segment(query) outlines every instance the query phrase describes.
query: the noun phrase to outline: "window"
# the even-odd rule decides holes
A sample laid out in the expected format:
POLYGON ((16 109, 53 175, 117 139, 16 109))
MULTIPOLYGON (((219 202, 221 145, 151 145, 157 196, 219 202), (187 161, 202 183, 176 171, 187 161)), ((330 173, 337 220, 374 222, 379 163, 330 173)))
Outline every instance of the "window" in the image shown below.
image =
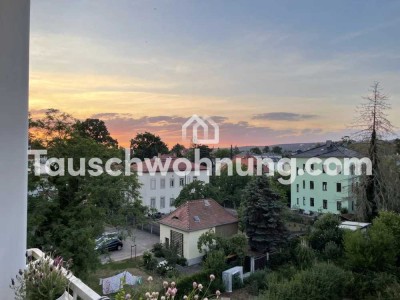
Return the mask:
POLYGON ((156 179, 154 178, 152 178, 150 182, 150 187, 153 191, 154 190, 156 189, 156 179))
POLYGON ((161 178, 160 181, 160 187, 161 189, 165 189, 165 178, 161 178))
POLYGON ((337 192, 341 192, 342 190, 342 188, 341 183, 337 183, 336 185, 337 189, 337 192))
POLYGON ((174 204, 175 199, 174 198, 170 198, 170 207, 173 207, 174 205, 174 204))
POLYGON ((307 205, 305 203, 305 197, 303 197, 303 206, 307 205))
POLYGON ((181 186, 182 188, 185 184, 185 178, 180 178, 179 181, 180 188, 181 186))
POLYGON ((153 196, 150 200, 150 207, 152 208, 156 208, 156 198, 154 197, 153 196))
POLYGON ((174 187, 174 178, 171 178, 170 181, 170 187, 174 187))
POLYGON ((303 189, 307 188, 306 187, 306 183, 304 179, 303 181, 303 189))
POLYGON ((314 170, 314 164, 311 164, 310 167, 311 170, 314 170))
POLYGON ((160 200, 160 207, 161 209, 165 208, 165 197, 161 197, 160 200))
POLYGON ((351 204, 351 210, 354 211, 354 201, 352 201, 351 204))
POLYGON ((299 205, 299 198, 297 198, 297 205, 299 205))
POLYGON ((310 181, 310 190, 314 190, 314 181, 310 181))
POLYGON ((323 164, 322 169, 322 173, 325 174, 326 172, 325 166, 323 164))
POLYGON ((328 207, 328 205, 327 200, 323 200, 323 209, 327 209, 328 207))
POLYGON ((310 198, 310 206, 313 207, 314 207, 314 198, 310 198))
POLYGON ((327 191, 327 182, 323 182, 322 185, 322 189, 323 191, 327 191))
POLYGON ((299 175, 299 167, 297 167, 296 170, 296 174, 299 175))
POLYGON ((339 201, 337 201, 337 210, 340 211, 342 207, 342 203, 339 201))
POLYGON ((299 192, 299 184, 297 184, 296 187, 296 191, 299 192))
POLYGON ((197 176, 193 176, 193 181, 196 181, 197 180, 197 176))
POLYGON ((304 172, 306 168, 304 167, 307 165, 303 164, 303 170, 304 172))
POLYGON ((170 239, 166 237, 165 240, 165 246, 168 248, 170 245, 170 239))

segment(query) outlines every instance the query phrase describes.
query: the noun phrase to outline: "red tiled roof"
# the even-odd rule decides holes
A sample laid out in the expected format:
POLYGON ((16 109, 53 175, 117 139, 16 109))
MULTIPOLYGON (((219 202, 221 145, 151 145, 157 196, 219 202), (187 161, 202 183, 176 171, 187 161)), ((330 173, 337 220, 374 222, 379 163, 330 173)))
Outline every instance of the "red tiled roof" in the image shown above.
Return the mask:
MULTIPOLYGON (((196 165, 195 163, 190 163, 187 168, 185 162, 180 162, 176 163, 175 161, 179 158, 173 157, 163 157, 161 158, 156 158, 150 159, 149 165, 150 164, 151 165, 150 170, 152 171, 157 163, 157 167, 155 171, 156 172, 160 172, 164 170, 163 166, 167 166, 166 163, 167 158, 171 158, 171 160, 166 171, 168 172, 172 172, 174 171, 173 167, 175 162, 180 172, 190 168, 193 171, 197 170, 196 169, 196 165), (160 171, 160 163, 162 167, 160 171), (155 161, 157 160, 161 160, 159 162, 155 161)), ((146 161, 142 161, 142 172, 144 173, 148 173, 149 169, 146 161)), ((136 164, 132 164, 131 169, 133 171, 138 171, 139 169, 138 165, 136 164)), ((207 166, 201 165, 197 168, 200 170, 207 170, 207 166)))
POLYGON ((194 231, 211 228, 217 226, 226 224, 237 223, 239 219, 225 209, 213 199, 200 199, 198 200, 193 200, 185 202, 174 211, 160 220, 159 223, 170 227, 185 231, 194 231))

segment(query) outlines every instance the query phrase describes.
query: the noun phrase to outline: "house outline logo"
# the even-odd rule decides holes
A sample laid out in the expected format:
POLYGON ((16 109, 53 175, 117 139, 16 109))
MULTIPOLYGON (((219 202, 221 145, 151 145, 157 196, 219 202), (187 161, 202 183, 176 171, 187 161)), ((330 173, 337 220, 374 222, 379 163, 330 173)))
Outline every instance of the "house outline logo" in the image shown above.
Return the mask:
POLYGON ((194 144, 219 144, 219 126, 208 116, 201 117, 195 114, 194 114, 183 124, 182 129, 182 139, 185 140, 187 139, 187 132, 189 126, 193 125, 192 134, 192 140, 194 144), (204 134, 204 138, 202 139, 199 138, 199 126, 203 129, 204 134), (214 133, 214 138, 209 138, 210 128, 210 124, 212 128, 214 133))

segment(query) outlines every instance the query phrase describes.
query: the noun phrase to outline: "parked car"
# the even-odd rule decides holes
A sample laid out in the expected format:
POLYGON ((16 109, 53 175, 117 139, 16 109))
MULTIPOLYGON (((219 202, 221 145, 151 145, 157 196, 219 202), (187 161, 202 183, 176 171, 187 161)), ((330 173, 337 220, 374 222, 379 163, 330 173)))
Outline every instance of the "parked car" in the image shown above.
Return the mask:
POLYGON ((102 252, 105 251, 110 251, 121 250, 123 246, 123 242, 118 238, 104 238, 97 241, 96 242, 95 250, 98 251, 102 252))
POLYGON ((123 240, 122 235, 120 232, 114 231, 116 232, 105 232, 95 240, 96 244, 102 241, 103 240, 116 238, 121 240, 121 241, 123 240))
POLYGON ((152 214, 150 213, 149 212, 148 217, 152 218, 153 219, 157 219, 155 220, 160 219, 164 216, 164 214, 160 212, 156 212, 152 214))

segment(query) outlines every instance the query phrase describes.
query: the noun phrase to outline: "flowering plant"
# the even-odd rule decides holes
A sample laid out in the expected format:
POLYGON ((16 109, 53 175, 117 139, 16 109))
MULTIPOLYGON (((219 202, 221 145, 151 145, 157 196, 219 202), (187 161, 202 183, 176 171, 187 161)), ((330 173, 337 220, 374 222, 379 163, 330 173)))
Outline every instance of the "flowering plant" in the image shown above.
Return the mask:
POLYGON ((14 291, 16 300, 23 300, 27 299, 32 300, 40 300, 47 299, 52 300, 58 298, 64 293, 68 286, 68 281, 67 277, 70 273, 69 268, 71 264, 71 260, 67 262, 64 262, 63 258, 59 256, 52 260, 47 254, 37 260, 33 260, 32 256, 27 255, 27 268, 23 270, 21 269, 15 277, 11 279, 11 287, 14 291))

